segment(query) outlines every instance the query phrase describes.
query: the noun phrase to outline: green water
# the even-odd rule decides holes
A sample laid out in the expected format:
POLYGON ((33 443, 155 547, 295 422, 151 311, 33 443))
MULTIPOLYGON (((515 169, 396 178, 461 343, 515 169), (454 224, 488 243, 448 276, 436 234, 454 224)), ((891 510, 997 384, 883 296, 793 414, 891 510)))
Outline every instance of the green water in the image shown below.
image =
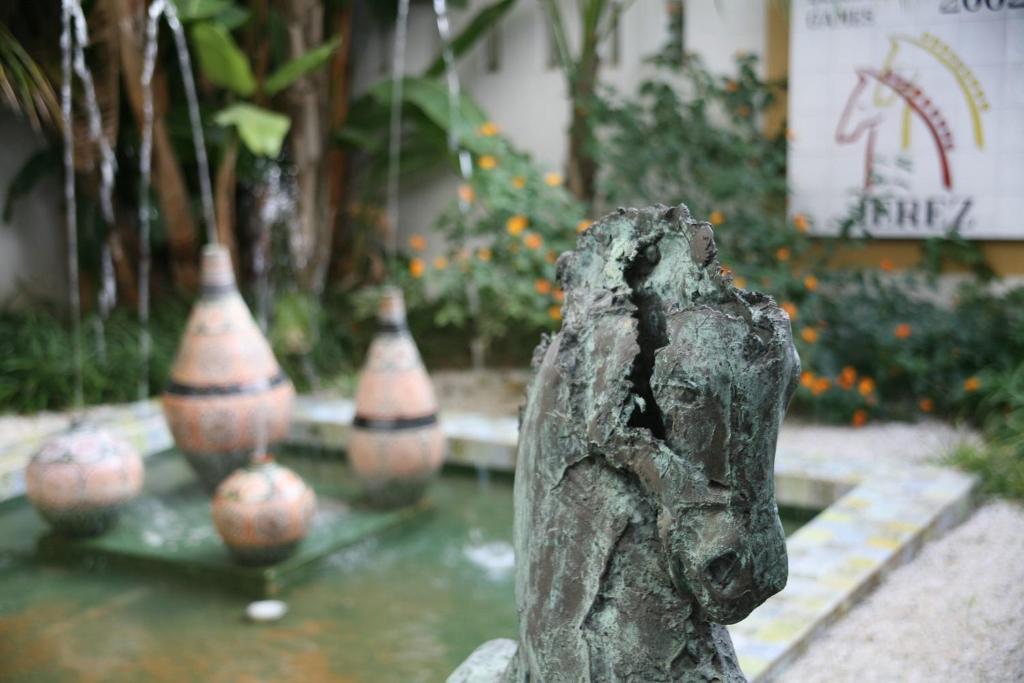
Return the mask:
POLYGON ((353 683, 408 683, 442 681, 478 644, 492 637, 514 637, 515 625, 511 555, 512 486, 509 477, 480 477, 473 473, 447 472, 429 491, 434 510, 422 522, 331 555, 311 579, 285 593, 290 612, 282 621, 270 625, 246 623, 243 614, 247 598, 194 580, 135 575, 101 566, 70 568, 44 566, 35 559, 35 540, 45 528, 23 501, 0 507, 0 681, 212 681, 216 682, 297 681, 333 681, 353 683))

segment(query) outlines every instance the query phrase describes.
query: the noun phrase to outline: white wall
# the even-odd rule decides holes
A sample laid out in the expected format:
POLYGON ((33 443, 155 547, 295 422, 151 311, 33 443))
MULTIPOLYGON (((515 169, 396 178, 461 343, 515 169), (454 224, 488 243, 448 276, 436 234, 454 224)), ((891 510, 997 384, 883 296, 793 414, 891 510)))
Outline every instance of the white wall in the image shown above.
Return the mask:
MULTIPOLYGON (((473 97, 517 147, 531 154, 543 169, 562 170, 565 161, 569 106, 563 74, 557 67, 548 67, 549 42, 543 10, 537 0, 520 0, 499 26, 500 56, 497 72, 488 72, 488 45, 483 41, 460 60, 458 69, 463 89, 473 97)), ((764 55, 766 0, 689 0, 686 4, 684 49, 699 54, 713 71, 731 71, 737 51, 764 55)), ((635 0, 621 18, 619 64, 612 64, 606 44, 600 79, 626 93, 632 92, 637 84, 655 72, 644 60, 663 47, 668 37, 668 17, 664 0, 635 0)), ((453 198, 457 184, 454 175, 402 188, 399 225, 402 236, 427 230, 441 209, 453 198)), ((406 65, 407 73, 418 73, 433 60, 440 46, 431 5, 417 4, 411 10, 406 65)), ((359 66, 355 79, 356 90, 390 75, 391 35, 362 36, 356 47, 359 66)), ((481 8, 493 0, 472 0, 470 8, 452 15, 456 32, 481 8)), ((575 2, 563 0, 569 25, 575 17, 575 2)))
MULTIPOLYGON (((51 175, 34 187, 31 194, 22 198, 17 204, 10 223, 0 223, 0 307, 16 306, 38 298, 66 301, 65 252, 62 205, 62 192, 59 179, 62 171, 58 166, 51 175)), ((4 143, 4 151, 0 158, 0 209, 12 180, 29 156, 42 146, 42 141, 25 122, 10 112, 0 109, 0 138, 4 143)))

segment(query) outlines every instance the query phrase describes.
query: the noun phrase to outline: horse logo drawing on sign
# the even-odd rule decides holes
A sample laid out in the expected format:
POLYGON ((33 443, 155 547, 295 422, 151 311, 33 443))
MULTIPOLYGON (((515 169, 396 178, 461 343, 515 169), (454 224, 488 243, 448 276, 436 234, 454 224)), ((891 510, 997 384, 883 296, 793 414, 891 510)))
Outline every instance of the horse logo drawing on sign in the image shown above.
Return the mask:
POLYGON ((836 128, 835 139, 841 145, 855 144, 865 137, 864 188, 871 189, 875 178, 874 170, 879 131, 894 104, 902 100, 903 106, 900 115, 900 146, 902 151, 910 151, 913 117, 917 118, 924 126, 935 147, 940 177, 944 188, 952 191, 953 179, 949 153, 956 147, 953 129, 948 113, 957 103, 943 102, 944 111, 917 80, 917 75, 907 76, 910 67, 896 62, 902 45, 916 47, 919 54, 927 55, 930 65, 938 64, 955 81, 968 112, 975 147, 984 149, 984 131, 981 114, 989 110, 990 106, 979 80, 948 45, 932 34, 924 33, 920 38, 902 34, 890 36, 890 49, 881 69, 856 68, 857 81, 843 108, 836 128), (868 98, 869 86, 874 82, 874 95, 868 98))

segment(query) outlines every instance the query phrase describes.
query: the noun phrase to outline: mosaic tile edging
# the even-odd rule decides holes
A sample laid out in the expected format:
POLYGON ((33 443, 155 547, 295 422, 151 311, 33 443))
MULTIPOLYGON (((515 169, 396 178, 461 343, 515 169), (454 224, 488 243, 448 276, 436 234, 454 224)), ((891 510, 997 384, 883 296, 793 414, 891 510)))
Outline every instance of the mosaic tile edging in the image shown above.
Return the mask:
MULTIPOLYGON (((805 650, 813 639, 877 586, 885 574, 910 561, 929 538, 937 536, 962 521, 973 507, 976 478, 950 469, 878 462, 868 474, 863 471, 863 463, 782 451, 776 457, 776 495, 783 504, 825 509, 787 540, 790 566, 788 587, 752 613, 746 620, 729 627, 743 670, 752 683, 767 683, 805 650)), ((449 442, 448 463, 504 470, 514 469, 518 420, 452 412, 441 417, 449 442)), ((314 400, 305 397, 297 403, 290 439, 309 446, 344 447, 353 410, 352 402, 344 399, 314 400)))
MULTIPOLYGON (((797 455, 781 452, 776 459, 777 499, 786 504, 826 509, 787 540, 791 575, 786 589, 729 629, 744 671, 753 683, 766 683, 793 661, 815 637, 872 590, 886 573, 912 560, 924 542, 962 521, 971 509, 976 479, 955 471, 931 467, 894 465, 881 462, 866 477, 859 464, 820 456, 797 455)), ((448 413, 442 417, 449 444, 448 463, 507 471, 513 469, 517 436, 517 419, 448 413)), ((343 447, 354 408, 347 399, 322 399, 308 396, 297 399, 290 440, 298 445, 343 447)), ((90 414, 90 420, 119 432, 146 454, 161 451, 173 444, 156 401, 100 409, 90 414)), ((29 456, 48 438, 60 430, 47 429, 5 446, 0 456, 0 501, 24 493, 23 467, 29 456)))
POLYGON ((752 683, 769 682, 805 650, 812 640, 873 590, 887 573, 910 561, 928 539, 941 534, 967 517, 974 502, 975 478, 955 471, 929 467, 890 468, 884 475, 873 475, 850 490, 787 540, 790 568, 787 589, 767 601, 743 621, 729 628, 742 668, 752 683))

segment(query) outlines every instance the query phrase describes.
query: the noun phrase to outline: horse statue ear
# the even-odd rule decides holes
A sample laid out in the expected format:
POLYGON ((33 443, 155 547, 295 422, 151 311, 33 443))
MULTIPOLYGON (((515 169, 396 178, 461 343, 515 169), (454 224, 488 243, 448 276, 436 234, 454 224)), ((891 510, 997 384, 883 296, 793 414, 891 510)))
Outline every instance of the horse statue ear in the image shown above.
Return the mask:
POLYGON ((700 223, 693 226, 691 238, 691 250, 693 261, 705 268, 712 263, 717 255, 717 248, 714 240, 713 229, 709 223, 700 223))

